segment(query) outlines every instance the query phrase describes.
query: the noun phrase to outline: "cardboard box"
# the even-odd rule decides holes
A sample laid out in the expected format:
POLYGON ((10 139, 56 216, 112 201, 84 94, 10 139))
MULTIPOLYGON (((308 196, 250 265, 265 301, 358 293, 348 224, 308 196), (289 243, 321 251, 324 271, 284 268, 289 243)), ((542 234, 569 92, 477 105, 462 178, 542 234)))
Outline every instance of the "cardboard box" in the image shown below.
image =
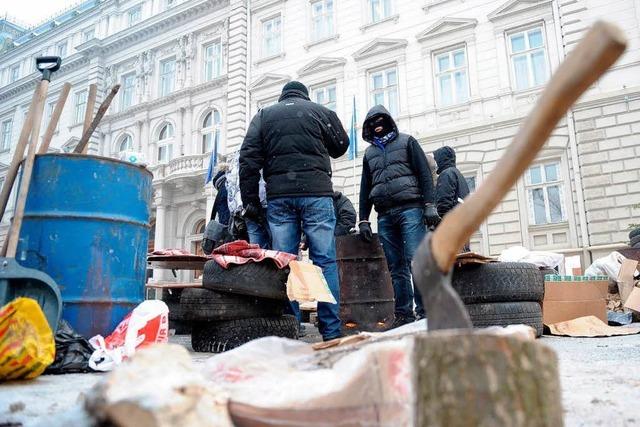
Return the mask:
POLYGON ((606 323, 607 319, 606 303, 609 280, 604 276, 593 277, 577 276, 546 276, 545 281, 545 293, 543 303, 543 323, 548 325, 590 315, 595 316, 606 323))

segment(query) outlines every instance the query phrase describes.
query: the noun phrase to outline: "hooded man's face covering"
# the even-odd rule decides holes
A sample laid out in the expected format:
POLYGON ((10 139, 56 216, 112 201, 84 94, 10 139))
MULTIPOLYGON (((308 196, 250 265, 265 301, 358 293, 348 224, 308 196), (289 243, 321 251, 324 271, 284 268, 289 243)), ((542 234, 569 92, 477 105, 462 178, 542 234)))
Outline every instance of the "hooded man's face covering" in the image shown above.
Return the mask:
POLYGON ((384 136, 390 132, 391 128, 387 122, 383 116, 376 118, 373 123, 373 127, 374 135, 378 137, 380 137, 384 136))

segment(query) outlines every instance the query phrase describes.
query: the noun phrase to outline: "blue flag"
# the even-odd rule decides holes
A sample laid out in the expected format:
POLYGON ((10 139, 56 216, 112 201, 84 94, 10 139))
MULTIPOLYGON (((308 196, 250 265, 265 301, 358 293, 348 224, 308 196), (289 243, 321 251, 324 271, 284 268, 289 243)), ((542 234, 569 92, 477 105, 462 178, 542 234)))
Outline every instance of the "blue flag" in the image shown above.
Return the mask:
POLYGON ((357 130, 356 104, 355 96, 353 98, 353 104, 351 125, 349 133, 350 144, 348 154, 348 159, 351 160, 356 159, 358 150, 357 147, 357 138, 358 140, 357 130))
POLYGON ((217 160, 218 142, 216 137, 214 144, 213 150, 212 150, 208 169, 207 174, 205 180, 205 185, 207 185, 213 178, 214 174, 214 170, 217 163, 217 160))

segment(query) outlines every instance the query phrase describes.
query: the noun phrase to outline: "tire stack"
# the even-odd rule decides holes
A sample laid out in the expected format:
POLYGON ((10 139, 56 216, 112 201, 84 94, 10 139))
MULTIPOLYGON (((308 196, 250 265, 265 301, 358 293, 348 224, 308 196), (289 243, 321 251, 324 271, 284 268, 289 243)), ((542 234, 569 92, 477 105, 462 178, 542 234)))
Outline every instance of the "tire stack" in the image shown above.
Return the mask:
POLYGON ((629 246, 635 249, 640 249, 640 227, 639 227, 630 231, 629 235, 630 243, 629 241, 629 246))
POLYGON ((476 265, 465 265, 453 271, 452 285, 459 294, 467 309, 475 327, 504 326, 515 324, 525 324, 533 327, 536 331, 536 336, 541 336, 543 331, 542 308, 541 304, 544 296, 544 272, 539 270, 534 264, 505 262, 476 265))
POLYGON ((299 324, 294 316, 283 314, 288 303, 286 292, 286 285, 289 269, 278 269, 272 261, 267 260, 257 263, 252 262, 242 265, 230 265, 226 270, 214 261, 208 261, 205 265, 202 288, 185 288, 179 292, 179 301, 170 302, 169 320, 177 326, 190 325, 192 346, 196 352, 209 352, 218 353, 230 350, 254 339, 267 336, 276 336, 297 339, 299 324))

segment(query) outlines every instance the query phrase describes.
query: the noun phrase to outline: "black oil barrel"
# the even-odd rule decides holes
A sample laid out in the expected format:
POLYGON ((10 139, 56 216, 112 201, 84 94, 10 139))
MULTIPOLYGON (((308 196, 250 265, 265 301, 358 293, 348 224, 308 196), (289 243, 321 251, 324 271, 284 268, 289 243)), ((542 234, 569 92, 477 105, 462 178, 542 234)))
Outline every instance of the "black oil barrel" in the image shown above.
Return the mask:
POLYGON ((336 238, 337 263, 340 282, 340 313, 344 334, 352 334, 362 331, 379 332, 388 329, 394 321, 394 296, 391 278, 384 253, 376 234, 371 243, 366 243, 358 235, 347 235, 336 238))

